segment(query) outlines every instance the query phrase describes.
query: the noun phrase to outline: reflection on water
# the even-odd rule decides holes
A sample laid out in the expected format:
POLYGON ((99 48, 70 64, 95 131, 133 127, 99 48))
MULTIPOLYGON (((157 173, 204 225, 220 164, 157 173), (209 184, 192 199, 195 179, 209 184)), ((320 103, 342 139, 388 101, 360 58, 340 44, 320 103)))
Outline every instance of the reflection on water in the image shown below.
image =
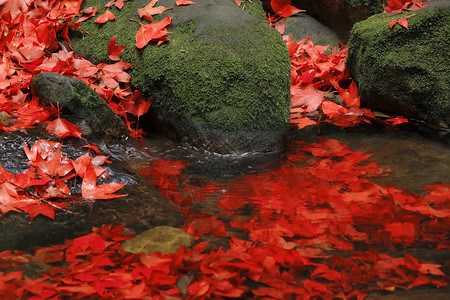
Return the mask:
MULTIPOLYGON (((200 282, 222 283, 215 275, 223 273, 230 288, 241 287, 248 299, 269 295, 277 299, 305 298, 304 295, 330 299, 336 296, 351 299, 362 296, 375 290, 395 290, 396 299, 411 299, 409 294, 396 293, 398 289, 423 285, 427 295, 437 291, 433 286, 444 286, 450 273, 450 227, 449 184, 435 184, 427 187, 421 196, 402 189, 421 192, 421 185, 429 185, 436 181, 449 182, 449 144, 409 132, 382 132, 342 129, 322 126, 320 137, 315 129, 293 133, 293 140, 288 150, 278 158, 268 155, 217 155, 182 146, 161 138, 152 138, 141 144, 135 141, 120 145, 102 145, 101 148, 120 161, 118 169, 127 169, 144 187, 143 179, 158 189, 159 194, 150 188, 146 192, 130 185, 132 198, 120 198, 123 210, 111 207, 112 201, 106 201, 98 210, 108 217, 107 223, 123 217, 120 221, 141 231, 153 226, 167 210, 145 213, 168 203, 172 212, 177 212, 179 222, 175 222, 172 214, 161 220, 161 224, 180 226, 198 238, 197 242, 208 241, 207 253, 177 258, 180 262, 187 257, 190 266, 195 259, 191 288, 200 282), (140 197, 144 205, 131 207, 128 203, 136 202, 140 197), (387 168, 392 169, 390 177, 385 174, 387 168), (153 197, 155 201, 146 202, 145 197, 153 197)), ((439 288, 439 296, 450 297, 450 290, 439 288)), ((218 284, 215 291, 217 295, 227 295, 218 284)), ((377 294, 371 293, 368 299, 378 299, 377 294)), ((7 153, 13 157, 14 150, 7 153)), ((205 246, 200 243, 193 247, 205 246)))
MULTIPOLYGON (((405 188, 417 193, 421 191, 422 186, 431 184, 438 181, 445 182, 450 182, 450 145, 448 137, 440 137, 433 133, 423 133, 401 130, 392 131, 368 130, 342 129, 330 125, 320 127, 320 136, 327 138, 332 138, 341 141, 347 145, 354 151, 360 151, 373 154, 371 160, 375 161, 381 166, 389 167, 392 171, 389 176, 379 179, 374 180, 380 184, 390 183, 400 188, 405 188)), ((310 128, 307 130, 299 131, 294 134, 296 138, 312 141, 319 135, 315 128, 310 128)))
MULTIPOLYGON (((435 182, 450 182, 450 143, 448 138, 432 137, 428 134, 402 130, 391 131, 357 129, 352 128, 344 129, 331 125, 324 125, 320 126, 320 132, 314 127, 306 128, 300 131, 292 131, 292 140, 302 140, 310 143, 316 142, 318 137, 330 138, 338 140, 349 146, 352 151, 362 151, 369 154, 373 154, 369 161, 374 161, 382 167, 387 167, 391 169, 390 176, 375 179, 376 182, 382 185, 389 183, 401 188, 407 189, 419 194, 422 190, 422 186, 431 184, 435 182)), ((180 145, 173 141, 162 137, 152 137, 144 142, 148 151, 145 155, 140 151, 127 156, 125 160, 137 169, 143 161, 160 158, 170 160, 183 160, 189 162, 188 173, 219 181, 239 175, 257 173, 274 169, 283 164, 283 157, 296 150, 291 146, 281 158, 274 154, 254 155, 220 155, 212 153, 203 152, 188 146, 180 145)), ((120 150, 122 154, 131 152, 135 148, 131 147, 127 150, 120 150)))
POLYGON ((192 166, 185 169, 180 177, 169 179, 160 191, 175 204, 182 203, 179 208, 187 213, 186 229, 192 233, 210 237, 222 238, 229 235, 259 243, 273 244, 286 249, 302 249, 304 255, 312 257, 339 253, 346 258, 352 250, 367 251, 373 247, 396 257, 406 254, 444 264, 450 252, 436 249, 445 234, 446 223, 434 220, 433 213, 428 213, 429 208, 442 209, 442 215, 435 213, 440 218, 447 213, 447 205, 439 184, 428 189, 437 195, 430 198, 417 196, 426 192, 421 187, 438 182, 450 182, 450 157, 449 144, 442 140, 434 139, 415 132, 401 131, 371 131, 322 126, 320 134, 314 129, 293 132, 292 142, 285 154, 278 158, 259 156, 236 158, 240 163, 230 165, 231 157, 215 155, 180 146, 163 139, 148 140, 146 145, 155 155, 167 160, 187 160, 192 166), (322 138, 337 140, 325 146, 322 138), (228 232, 214 230, 224 226, 228 232), (319 140, 317 149, 311 146, 319 140), (407 191, 415 192, 416 197, 407 191), (383 173, 390 169, 389 175, 383 173))

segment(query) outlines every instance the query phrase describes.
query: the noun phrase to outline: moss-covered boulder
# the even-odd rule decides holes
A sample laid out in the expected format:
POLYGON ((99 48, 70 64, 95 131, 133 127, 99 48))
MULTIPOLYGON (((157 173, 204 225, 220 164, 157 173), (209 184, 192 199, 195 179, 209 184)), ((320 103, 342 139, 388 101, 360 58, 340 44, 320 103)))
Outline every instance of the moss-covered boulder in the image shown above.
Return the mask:
MULTIPOLYGON (((260 0, 244 2, 239 8, 233 0, 199 0, 194 4, 176 7, 174 0, 160 0, 156 6, 174 7, 153 19, 159 20, 167 16, 173 17, 172 24, 168 26, 170 42, 166 42, 159 46, 152 42, 140 51, 135 45, 135 37, 140 25, 132 20, 139 20, 138 10, 149 4, 148 0, 126 1, 123 9, 110 8, 117 18, 102 25, 94 23, 94 18, 80 24, 89 34, 73 35, 73 46, 76 52, 95 62, 108 62, 107 46, 110 39, 117 34, 117 44, 128 46, 120 58, 135 65, 130 68, 131 84, 142 92, 145 97, 152 97, 151 111, 153 120, 159 128, 200 148, 221 153, 278 151, 284 148, 288 137, 289 110, 290 59, 286 48, 279 33, 266 23, 260 0)), ((82 7, 99 6, 98 15, 105 11, 103 0, 85 0, 82 7)))
POLYGON ((90 88, 88 84, 79 79, 52 72, 44 72, 36 75, 31 82, 40 100, 47 104, 62 108, 62 112, 78 117, 87 122, 92 135, 103 139, 109 142, 114 142, 129 138, 129 132, 122 121, 107 104, 104 100, 99 97, 94 90, 90 88))
POLYGON ((450 88, 450 58, 449 54, 450 34, 450 14, 449 3, 445 1, 435 1, 432 5, 420 10, 395 16, 388 16, 388 14, 378 14, 371 17, 367 20, 356 24, 353 29, 349 44, 348 66, 357 85, 361 98, 362 105, 385 113, 401 115, 412 119, 421 120, 432 126, 442 128, 450 128, 450 106, 449 102, 450 88), (394 19, 398 20, 414 13, 415 15, 407 19, 409 30, 397 24, 389 30, 389 23, 394 19))

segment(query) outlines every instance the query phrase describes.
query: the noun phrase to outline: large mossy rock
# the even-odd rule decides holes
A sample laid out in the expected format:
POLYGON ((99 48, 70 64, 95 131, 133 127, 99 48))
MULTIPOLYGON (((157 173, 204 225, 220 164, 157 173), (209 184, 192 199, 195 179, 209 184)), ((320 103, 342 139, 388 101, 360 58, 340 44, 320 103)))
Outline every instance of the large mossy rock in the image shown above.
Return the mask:
POLYGON ((423 9, 409 13, 393 16, 386 14, 378 14, 371 17, 367 20, 356 24, 353 29, 349 44, 349 51, 347 62, 353 77, 357 84, 363 106, 386 113, 401 115, 409 118, 423 121, 434 127, 445 128, 450 128, 450 106, 449 102, 450 88, 450 58, 449 54, 450 36, 450 3, 445 1, 435 1, 431 5, 423 9), (397 24, 390 30, 389 23, 394 19, 401 19, 413 13, 416 14, 408 19, 409 30, 397 24))
POLYGON ((87 122, 93 135, 101 138, 109 142, 118 141, 129 138, 129 133, 123 122, 107 104, 104 100, 99 97, 94 90, 90 88, 88 84, 79 79, 52 72, 38 73, 31 82, 37 93, 41 101, 48 105, 61 108, 63 112, 78 117, 87 122))
MULTIPOLYGON (((174 19, 168 27, 170 41, 158 46, 153 42, 141 50, 135 47, 135 37, 140 25, 132 20, 140 20, 137 11, 149 4, 148 0, 127 1, 122 9, 110 8, 117 18, 102 25, 96 24, 93 17, 80 25, 91 34, 73 37, 73 46, 76 52, 95 62, 109 62, 107 48, 110 39, 117 34, 117 44, 128 46, 120 58, 135 65, 130 68, 131 84, 142 92, 145 97, 152 97, 151 111, 156 125, 169 133, 200 148, 221 153, 263 152, 283 150, 287 141, 289 128, 289 111, 290 57, 279 33, 265 22, 261 1, 243 2, 242 8, 237 6, 234 0, 198 0, 196 4, 176 7, 173 0, 160 0, 156 6, 175 7, 154 18, 158 20, 168 15, 174 19)), ((82 7, 99 6, 98 15, 105 11, 103 0, 86 0, 82 7)))

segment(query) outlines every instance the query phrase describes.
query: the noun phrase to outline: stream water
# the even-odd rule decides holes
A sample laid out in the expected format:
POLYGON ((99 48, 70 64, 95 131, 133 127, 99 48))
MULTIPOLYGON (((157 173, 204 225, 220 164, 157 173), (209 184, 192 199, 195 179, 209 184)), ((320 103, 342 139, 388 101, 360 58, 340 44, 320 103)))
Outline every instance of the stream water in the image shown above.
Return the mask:
MULTIPOLYGON (((441 270, 446 276, 450 276, 450 260, 448 223, 449 197, 438 190, 450 182, 450 145, 448 137, 434 133, 409 130, 386 131, 362 127, 343 129, 325 124, 318 129, 314 127, 292 132, 292 140, 286 152, 280 155, 221 155, 203 152, 161 137, 152 136, 143 143, 102 146, 115 160, 111 166, 117 170, 126 169, 128 173, 112 173, 112 181, 135 180, 126 192, 129 200, 99 201, 99 212, 108 217, 98 222, 120 224, 125 223, 139 232, 159 224, 181 226, 189 233, 200 236, 199 241, 208 241, 211 249, 217 251, 230 248, 230 237, 253 242, 254 246, 269 251, 275 247, 301 254, 321 264, 332 258, 368 260, 373 251, 401 259, 411 256, 420 261, 442 265, 441 270), (152 210, 158 202, 138 201, 155 197, 154 191, 136 186, 141 175, 147 183, 155 187, 169 205, 160 212, 152 210), (140 202, 137 206, 130 206, 132 202, 140 202), (435 194, 427 200, 430 192, 435 194), (133 177, 133 172, 141 174, 133 177), (417 207, 411 206, 415 200, 417 207)), ((18 155, 22 144, 11 142, 3 135, 1 164, 11 172, 20 173, 19 162, 26 160, 23 154, 18 155)), ((394 299, 423 299, 432 293, 435 299, 447 299, 450 289, 445 287, 438 290, 429 285, 412 293, 396 291, 394 299)), ((42 246, 61 243, 67 236, 67 224, 55 236, 44 243, 40 237, 34 244, 42 246)), ((38 217, 22 229, 36 235, 42 218, 38 217)), ((31 240, 25 237, 14 246, 2 245, 6 249, 28 249, 25 244, 31 240)), ((373 292, 367 299, 389 299, 388 295, 373 292)), ((26 142, 32 144, 37 137, 26 137, 26 142)), ((5 237, 9 228, 5 227, 2 232, 5 237)), ((90 228, 82 227, 77 235, 90 228)), ((7 238, 12 242, 15 234, 7 238)), ((350 272, 363 272, 356 268, 350 272)), ((59 226, 51 222, 47 226, 59 226)), ((77 149, 68 147, 65 151, 77 149)))
MULTIPOLYGON (((390 168, 389 176, 372 179, 380 184, 392 184, 399 188, 406 189, 416 193, 424 192, 422 187, 439 181, 446 183, 450 182, 450 136, 429 131, 419 132, 415 130, 383 130, 370 127, 365 128, 361 127, 344 129, 331 125, 321 125, 320 129, 313 127, 291 132, 291 142, 304 141, 310 143, 317 142, 318 138, 324 138, 335 139, 345 144, 353 151, 361 151, 368 154, 372 154, 368 161, 374 161, 382 167, 390 168)), ((122 157, 134 168, 140 168, 147 159, 161 159, 177 161, 186 161, 189 165, 184 172, 192 175, 201 176, 206 182, 222 182, 231 181, 237 176, 241 176, 273 170, 283 165, 289 155, 295 153, 296 148, 291 145, 281 157, 274 154, 258 155, 222 155, 202 152, 184 145, 180 145, 173 141, 162 137, 153 136, 145 141, 147 157, 142 156, 144 152, 138 152, 130 151, 130 156, 122 157)))

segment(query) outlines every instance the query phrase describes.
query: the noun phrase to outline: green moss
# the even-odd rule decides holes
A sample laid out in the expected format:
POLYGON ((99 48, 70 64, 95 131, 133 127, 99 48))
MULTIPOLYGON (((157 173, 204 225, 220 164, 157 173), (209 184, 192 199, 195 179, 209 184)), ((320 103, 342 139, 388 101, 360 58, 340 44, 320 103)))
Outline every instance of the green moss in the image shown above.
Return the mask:
POLYGON ((371 14, 374 14, 379 13, 383 11, 383 3, 388 1, 378 0, 346 0, 347 3, 352 6, 357 6, 364 5, 368 7, 371 14))
MULTIPOLYGON (((215 24, 212 20, 205 24, 190 19, 183 6, 168 14, 174 17, 174 23, 183 18, 188 20, 179 24, 168 25, 170 42, 159 46, 152 44, 139 51, 134 45, 136 33, 141 26, 129 19, 140 20, 137 14, 137 9, 145 6, 148 1, 126 2, 121 12, 114 8, 110 9, 116 16, 116 20, 100 25, 94 23, 94 18, 81 24, 91 35, 73 38, 74 47, 87 58, 95 62, 110 62, 107 58, 107 45, 112 36, 117 35, 117 43, 128 47, 121 55, 121 60, 134 63, 130 71, 132 85, 137 88, 147 97, 152 97, 152 107, 172 118, 187 118, 213 127, 229 130, 257 128, 261 129, 278 127, 289 122, 289 75, 290 63, 288 53, 280 35, 262 20, 248 16, 245 21, 253 26, 250 39, 248 29, 235 24, 235 20, 220 19, 215 24), (227 27, 227 34, 217 34, 217 25, 227 27)), ((99 14, 104 12, 103 1, 87 0, 83 6, 99 6, 99 14)), ((257 4, 246 3, 246 9, 254 14, 262 12, 261 6, 250 7, 257 4)))
POLYGON ((397 24, 390 31, 389 24, 393 19, 399 20, 413 13, 408 13, 390 17, 386 14, 374 15, 367 20, 356 24, 353 29, 349 44, 349 54, 347 62, 352 72, 353 77, 357 80, 359 88, 366 97, 378 96, 383 98, 394 97, 395 101, 392 106, 408 107, 412 116, 430 120, 442 117, 449 109, 448 95, 450 94, 450 83, 449 79, 450 69, 448 46, 450 42, 450 10, 436 7, 431 7, 413 12, 415 15, 407 19, 410 31, 397 24))
POLYGON ((265 12, 263 8, 262 1, 258 0, 252 1, 252 3, 249 2, 245 0, 241 1, 241 5, 240 7, 247 12, 247 13, 255 18, 262 20, 265 20, 265 12))

